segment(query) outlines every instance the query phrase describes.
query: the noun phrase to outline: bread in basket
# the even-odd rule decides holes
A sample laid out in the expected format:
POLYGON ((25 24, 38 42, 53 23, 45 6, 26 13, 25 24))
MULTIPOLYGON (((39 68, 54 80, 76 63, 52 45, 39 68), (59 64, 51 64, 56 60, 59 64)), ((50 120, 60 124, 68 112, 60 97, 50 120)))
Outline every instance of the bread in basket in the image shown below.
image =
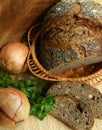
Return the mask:
MULTIPOLYGON (((93 5, 96 6, 96 9, 101 12, 101 5, 94 2, 90 0, 90 2, 86 1, 86 3, 79 0, 79 4, 74 1, 73 1, 71 6, 70 4, 71 11, 69 11, 70 13, 58 16, 59 14, 54 18, 51 18, 51 20, 47 19, 48 16, 52 16, 51 12, 49 11, 47 15, 45 17, 44 21, 41 26, 38 24, 30 28, 29 32, 28 33, 28 41, 30 49, 28 60, 28 65, 31 72, 36 76, 42 79, 54 81, 63 81, 72 80, 83 81, 87 82, 91 84, 95 84, 101 81, 102 79, 102 67, 101 69, 102 62, 101 62, 102 58, 101 51, 102 47, 101 42, 101 21, 100 16, 100 12, 95 20, 93 19, 95 18, 90 18, 92 14, 93 9, 92 9, 93 5), (45 63, 46 62, 46 61, 52 65, 54 60, 55 64, 56 64, 58 57, 56 55, 52 58, 49 54, 50 51, 47 51, 48 53, 47 55, 46 51, 47 50, 51 47, 56 49, 58 43, 60 48, 61 47, 60 40, 62 44, 64 42, 68 46, 64 40, 63 41, 63 37, 67 39, 69 37, 64 37, 67 35, 62 35, 62 36, 61 40, 59 37, 58 28, 62 30, 61 34, 65 34, 65 33, 69 31, 68 28, 66 21, 70 20, 70 18, 75 17, 76 21, 74 25, 71 25, 75 28, 76 24, 76 22, 78 26, 76 28, 81 27, 79 24, 84 25, 85 29, 81 30, 82 31, 86 33, 87 29, 90 36, 89 38, 88 34, 82 36, 82 42, 84 37, 85 36, 90 42, 90 37, 91 37, 93 41, 94 36, 97 44, 99 42, 98 46, 94 47, 93 51, 94 49, 95 54, 99 53, 99 61, 97 61, 98 58, 98 54, 96 59, 97 60, 91 62, 91 64, 85 64, 80 66, 69 68, 67 70, 66 66, 69 64, 65 62, 65 66, 61 66, 61 62, 58 61, 58 62, 61 67, 56 71, 56 68, 52 69, 48 66, 50 65, 45 63), (84 13, 88 14, 87 13, 86 5, 90 7, 92 10, 89 10, 88 15, 90 16, 84 15, 84 13), (54 37, 54 33, 57 31, 58 36, 56 37, 60 39, 59 40, 54 37), (82 5, 83 9, 80 14, 80 5, 82 5), (95 50, 98 47, 99 51, 96 50, 96 53, 95 50), (46 58, 51 57, 50 60, 46 58), (55 44, 51 44, 53 43, 53 40, 55 44), (77 11, 74 9, 78 9, 77 11), (42 64, 44 63, 46 64, 47 65, 42 64), (64 16, 64 21, 63 19, 64 16), (58 41, 57 43, 55 42, 58 41), (45 53, 44 55, 42 54, 45 53), (98 62, 99 62, 101 63, 97 63, 98 62), (64 33, 63 32, 64 29, 64 33)), ((53 10, 53 8, 57 11, 59 11, 58 8, 64 10, 60 7, 63 5, 58 3, 53 7, 50 9, 53 10)), ((80 53, 79 59, 81 62, 81 58, 83 61, 83 55, 82 57, 80 53)), ((65 4, 64 5, 65 7, 66 0, 59 1, 65 4)), ((89 43, 88 45, 87 43, 88 53, 90 50, 90 48, 88 48, 89 43)), ((79 50, 74 47, 77 51, 79 54, 80 48, 79 50)), ((75 41, 75 39, 78 40, 77 37, 73 40, 75 41)), ((53 12, 57 14, 59 12, 53 12)), ((73 29, 73 31, 76 31, 76 29, 73 29)), ((75 36, 78 32, 78 30, 75 34, 75 36)), ((95 17, 96 13, 95 16, 93 13, 93 17, 95 17)), ((94 45, 92 44, 91 48, 94 45)), ((68 2, 67 0, 67 4, 69 4, 68 2)), ((81 33, 80 31, 78 35, 81 33)), ((87 45, 83 46, 86 47, 86 46, 87 45)), ((68 11, 69 7, 67 10, 68 11)), ((64 59, 63 57, 62 60, 64 59)), ((76 61, 74 64, 75 65, 76 61)))

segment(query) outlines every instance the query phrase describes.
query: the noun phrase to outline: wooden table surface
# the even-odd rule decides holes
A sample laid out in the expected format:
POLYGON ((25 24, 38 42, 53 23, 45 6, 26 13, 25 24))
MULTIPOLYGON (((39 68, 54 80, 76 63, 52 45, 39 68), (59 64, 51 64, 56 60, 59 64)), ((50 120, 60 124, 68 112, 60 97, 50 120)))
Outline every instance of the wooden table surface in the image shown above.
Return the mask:
MULTIPOLYGON (((53 117, 49 115, 50 116, 48 116, 42 121, 41 121, 35 117, 33 116, 28 117, 28 119, 24 122, 22 122, 24 123, 18 126, 16 126, 16 128, 11 129, 5 128, 0 126, 0 130, 72 130, 66 126, 59 121, 54 118, 53 117)), ((95 122, 94 126, 92 130, 102 130, 102 121, 96 120, 95 121, 95 122)))
MULTIPOLYGON (((5 128, 1 126, 0 125, 0 130, 72 130, 66 126, 62 123, 53 117, 49 115, 42 121, 41 121, 35 117, 33 116, 29 116, 22 124, 18 124, 20 125, 15 127, 16 128, 11 129, 5 128)), ((102 120, 96 120, 95 118, 95 122, 92 130, 102 130, 102 120)), ((97 88, 100 89, 101 93, 102 91, 102 83, 100 83, 97 88)), ((101 3, 102 3, 102 0, 93 0, 98 2, 101 3)))
MULTIPOLYGON (((1 126, 0 125, 0 130, 72 130, 66 126, 62 123, 53 117, 49 115, 42 121, 41 121, 37 118, 33 116, 29 116, 22 124, 20 124, 14 128, 11 129, 5 128, 1 126)), ((93 127, 92 130, 102 130, 102 120, 95 119, 95 122, 93 127)), ((97 87, 100 91, 101 93, 102 91, 102 83, 100 83, 97 87)))

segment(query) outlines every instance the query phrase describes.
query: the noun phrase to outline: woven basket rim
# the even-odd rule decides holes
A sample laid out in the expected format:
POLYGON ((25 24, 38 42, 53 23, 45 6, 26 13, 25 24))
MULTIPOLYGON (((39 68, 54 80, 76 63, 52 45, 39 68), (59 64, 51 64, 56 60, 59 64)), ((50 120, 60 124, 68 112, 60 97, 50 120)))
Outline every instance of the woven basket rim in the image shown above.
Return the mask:
MULTIPOLYGON (((57 81, 79 81, 88 82, 92 82, 96 84, 98 82, 102 81, 102 69, 99 70, 94 73, 91 74, 86 76, 78 77, 65 77, 59 76, 54 73, 47 70, 41 65, 37 58, 36 54, 36 50, 35 46, 36 42, 37 39, 40 34, 40 33, 39 29, 38 31, 34 37, 32 41, 33 42, 29 44, 30 48, 29 57, 28 55, 28 60, 27 60, 29 68, 32 73, 39 78, 46 80, 57 81), (34 63, 32 63, 34 67, 35 65, 35 68, 38 68, 39 73, 37 73, 32 70, 32 66, 30 64, 30 60, 34 61, 32 62, 34 63), (40 73, 42 73, 42 75, 41 75, 40 73), (45 75, 43 75, 44 74, 45 72, 45 75)), ((30 31, 33 29, 34 32, 34 28, 37 26, 32 26, 34 27, 30 28, 30 31)))
POLYGON ((40 23, 36 24, 30 27, 29 31, 28 29, 27 37, 29 49, 31 46, 33 41, 35 36, 36 36, 36 33, 34 33, 35 31, 39 32, 37 31, 40 30, 39 26, 40 28, 40 23))

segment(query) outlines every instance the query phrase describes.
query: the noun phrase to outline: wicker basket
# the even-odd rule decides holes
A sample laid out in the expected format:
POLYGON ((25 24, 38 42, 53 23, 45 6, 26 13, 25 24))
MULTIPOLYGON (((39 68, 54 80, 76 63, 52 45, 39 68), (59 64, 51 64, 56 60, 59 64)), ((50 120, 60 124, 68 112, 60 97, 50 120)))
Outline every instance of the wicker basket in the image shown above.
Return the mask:
POLYGON ((29 29, 27 37, 28 41, 29 49, 31 47, 34 39, 36 39, 37 35, 36 33, 39 31, 40 31, 40 23, 39 23, 35 25, 30 27, 30 29, 29 29))
POLYGON ((72 77, 74 78, 70 77, 66 76, 66 78, 64 75, 64 77, 61 75, 56 74, 45 69, 40 63, 37 57, 36 50, 36 46, 37 40, 39 36, 40 32, 40 24, 36 24, 38 25, 33 26, 29 29, 28 36, 28 41, 30 49, 28 58, 27 63, 28 61, 28 66, 30 71, 33 75, 38 77, 39 78, 50 81, 81 81, 91 84, 92 86, 96 86, 96 84, 100 83, 102 80, 102 70, 100 66, 100 69, 96 71, 89 75, 81 77, 72 77))

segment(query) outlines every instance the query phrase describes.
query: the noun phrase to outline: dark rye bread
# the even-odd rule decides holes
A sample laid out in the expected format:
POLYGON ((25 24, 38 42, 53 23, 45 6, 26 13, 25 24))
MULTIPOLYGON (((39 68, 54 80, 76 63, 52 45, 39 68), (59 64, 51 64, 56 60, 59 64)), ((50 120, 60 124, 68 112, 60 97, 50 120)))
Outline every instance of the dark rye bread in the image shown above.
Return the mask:
MULTIPOLYGON (((41 63, 46 69, 56 73, 61 72, 75 68, 85 66, 92 64, 97 63, 102 61, 102 24, 100 20, 102 16, 102 14, 98 13, 98 11, 102 12, 102 5, 96 4, 96 2, 88 1, 86 3, 82 2, 82 1, 78 3, 78 0, 68 6, 68 11, 67 13, 63 13, 63 15, 59 15, 50 20, 45 26, 43 26, 41 34, 40 53, 40 61, 41 63), (98 16, 94 15, 93 10, 90 9, 90 8, 95 7, 98 16), (88 11, 88 7, 89 7, 89 10, 88 11)), ((59 7, 60 9, 61 7, 61 3, 59 7)))
POLYGON ((71 96, 69 97, 73 97, 80 101, 84 102, 85 104, 89 105, 93 113, 95 118, 97 118, 102 119, 102 93, 100 93, 100 91, 98 89, 94 88, 89 85, 82 82, 78 82, 76 81, 72 82, 68 81, 69 82, 59 82, 51 86, 47 92, 47 96, 49 94, 53 94, 57 96, 66 95, 71 96))
POLYGON ((74 130, 91 130, 93 126, 94 122, 94 120, 93 115, 91 111, 84 103, 76 101, 75 99, 71 98, 70 98, 67 96, 59 96, 55 97, 55 103, 54 108, 52 111, 51 110, 49 114, 50 114, 58 119, 74 130))
POLYGON ((50 8, 48 12, 47 13, 44 18, 43 25, 47 24, 49 21, 56 17, 68 12, 72 6, 73 4, 78 3, 80 4, 82 9, 82 13, 87 15, 91 17, 91 18, 98 19, 98 21, 102 22, 100 18, 102 17, 102 5, 93 0, 60 0, 60 1, 50 8))

